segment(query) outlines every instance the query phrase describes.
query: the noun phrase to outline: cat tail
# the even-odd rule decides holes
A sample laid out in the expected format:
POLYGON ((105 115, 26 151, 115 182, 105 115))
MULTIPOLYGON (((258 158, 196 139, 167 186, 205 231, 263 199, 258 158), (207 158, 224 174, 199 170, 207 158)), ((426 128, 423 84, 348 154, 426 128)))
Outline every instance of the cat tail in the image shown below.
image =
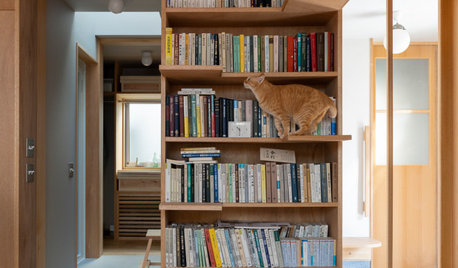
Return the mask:
POLYGON ((330 102, 328 112, 328 116, 331 118, 335 118, 337 115, 337 110, 335 104, 331 99, 330 102))

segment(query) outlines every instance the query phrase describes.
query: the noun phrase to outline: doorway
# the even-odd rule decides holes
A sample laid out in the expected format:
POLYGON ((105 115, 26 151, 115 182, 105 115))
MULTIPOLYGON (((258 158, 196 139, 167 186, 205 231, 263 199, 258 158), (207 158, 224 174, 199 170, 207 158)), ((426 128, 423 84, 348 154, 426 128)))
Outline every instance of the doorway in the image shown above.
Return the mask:
MULTIPOLYGON (((437 202, 438 198, 437 185, 436 133, 437 129, 436 116, 437 66, 437 44, 431 43, 413 43, 406 52, 394 56, 393 64, 394 82, 394 194, 394 214, 393 257, 394 267, 435 267, 437 262, 437 202)), ((384 246, 373 251, 373 268, 387 267, 387 245, 388 199, 386 153, 386 53, 382 44, 372 44, 371 71, 372 84, 371 95, 371 142, 372 154, 373 202, 371 224, 373 237, 381 241, 384 246)))

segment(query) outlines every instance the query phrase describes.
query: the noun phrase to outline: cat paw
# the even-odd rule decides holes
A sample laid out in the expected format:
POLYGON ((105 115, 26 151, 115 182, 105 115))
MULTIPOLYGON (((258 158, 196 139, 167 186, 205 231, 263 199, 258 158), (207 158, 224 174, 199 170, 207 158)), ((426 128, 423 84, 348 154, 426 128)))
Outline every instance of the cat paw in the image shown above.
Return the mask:
POLYGON ((281 135, 279 134, 280 139, 282 139, 283 140, 287 138, 287 135, 283 134, 281 135))

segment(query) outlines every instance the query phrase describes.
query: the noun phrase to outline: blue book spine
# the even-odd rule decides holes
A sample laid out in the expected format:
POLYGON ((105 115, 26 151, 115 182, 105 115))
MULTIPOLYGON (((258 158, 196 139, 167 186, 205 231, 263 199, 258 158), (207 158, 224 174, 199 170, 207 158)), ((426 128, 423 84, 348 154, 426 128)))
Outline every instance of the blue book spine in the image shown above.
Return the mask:
POLYGON ((286 243, 286 241, 281 241, 281 248, 284 262, 284 266, 287 267, 291 266, 289 264, 289 260, 287 252, 286 243))
POLYGON ((298 33, 297 36, 297 64, 298 72, 301 72, 302 59, 301 54, 302 49, 301 48, 302 42, 301 33, 298 33))
POLYGON ((191 198, 192 194, 191 189, 191 182, 192 184, 191 177, 191 165, 193 164, 188 163, 187 166, 187 202, 192 202, 191 198))
POLYGON ((179 97, 180 96, 176 95, 174 97, 174 122, 175 136, 178 137, 180 136, 180 125, 179 108, 179 97))
POLYGON ((223 118, 222 127, 222 135, 223 137, 227 137, 228 136, 228 132, 227 130, 228 126, 227 119, 227 99, 223 98, 225 99, 222 99, 222 120, 223 118))
POLYGON ((254 236, 255 240, 254 238, 256 245, 256 247, 259 259, 260 267, 265 267, 263 262, 262 255, 258 238, 257 230, 256 229, 254 230, 253 231, 254 236))
POLYGON ((186 153, 188 154, 184 154, 180 155, 184 158, 188 158, 201 157, 220 157, 220 153, 186 153))
POLYGON ((257 103, 258 107, 257 111, 258 109, 258 117, 257 115, 258 123, 258 137, 262 137, 262 109, 260 107, 258 101, 257 103))
POLYGON ((298 202, 297 190, 297 186, 296 169, 296 164, 294 163, 292 164, 290 164, 291 174, 291 182, 292 192, 293 202, 298 202))
POLYGON ((327 178, 326 165, 325 163, 321 163, 320 165, 321 181, 321 201, 324 202, 328 202, 327 191, 327 178))
POLYGON ((331 135, 337 135, 337 129, 336 122, 336 118, 331 118, 331 135))
POLYGON ((197 137, 197 129, 196 112, 196 95, 194 94, 192 95, 191 96, 191 106, 192 112, 191 116, 192 132, 192 137, 197 137))
POLYGON ((224 229, 224 233, 226 238, 228 251, 229 251, 229 255, 232 266, 232 267, 236 267, 237 265, 235 264, 233 250, 231 244, 231 240, 230 238, 228 229, 224 229))
POLYGON ((199 255, 200 251, 199 238, 197 231, 198 233, 198 230, 193 230, 195 239, 194 238, 195 243, 196 255, 196 267, 200 267, 201 266, 200 263, 200 253, 199 255))
POLYGON ((306 56, 306 70, 307 72, 311 72, 312 71, 311 64, 311 53, 310 42, 310 38, 308 35, 306 38, 306 52, 305 50, 306 56))
POLYGON ((218 164, 214 164, 213 166, 214 176, 214 202, 218 203, 219 201, 218 190, 219 192, 218 177, 218 164))
POLYGON ((254 137, 258 137, 258 125, 257 127, 258 122, 257 118, 258 114, 258 105, 256 100, 253 101, 252 113, 253 111, 252 118, 252 125, 253 123, 252 129, 253 127, 252 136, 254 137))
POLYGON ((271 264, 270 258, 269 255, 268 247, 266 238, 264 229, 261 229, 261 232, 264 246, 267 262, 267 267, 272 267, 271 264))

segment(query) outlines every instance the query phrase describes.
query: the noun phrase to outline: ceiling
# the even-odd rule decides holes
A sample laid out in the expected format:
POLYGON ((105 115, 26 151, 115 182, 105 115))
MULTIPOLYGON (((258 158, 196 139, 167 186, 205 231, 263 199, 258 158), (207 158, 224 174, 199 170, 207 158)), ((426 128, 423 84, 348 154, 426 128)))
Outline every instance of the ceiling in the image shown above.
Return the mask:
MULTIPOLYGON (((108 11, 108 4, 109 0, 64 0, 73 10, 78 11, 88 11, 99 12, 108 11)), ((125 12, 137 12, 160 11, 161 7, 161 0, 125 0, 125 12)))
POLYGON ((122 62, 141 62, 141 56, 143 51, 152 51, 153 55, 153 62, 158 63, 160 62, 161 56, 160 42, 149 44, 107 44, 103 46, 103 55, 105 61, 112 61, 116 60, 122 62))
MULTIPOLYGON (((345 39, 373 38, 377 41, 382 41, 385 35, 386 27, 386 21, 385 17, 386 11, 386 0, 350 0, 343 9, 343 35, 345 39)), ((410 33, 412 41, 437 41, 438 35, 438 0, 393 0, 393 10, 401 10, 401 17, 399 21, 410 33)))

